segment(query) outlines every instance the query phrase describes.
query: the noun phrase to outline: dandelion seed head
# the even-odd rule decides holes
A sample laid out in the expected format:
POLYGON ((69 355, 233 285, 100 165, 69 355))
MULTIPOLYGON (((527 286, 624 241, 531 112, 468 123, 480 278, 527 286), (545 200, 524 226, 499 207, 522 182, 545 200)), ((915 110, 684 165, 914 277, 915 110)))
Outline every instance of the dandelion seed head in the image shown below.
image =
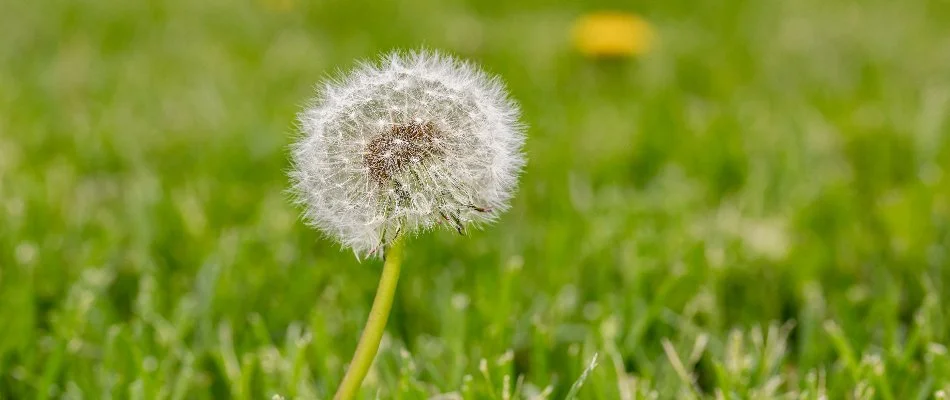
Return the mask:
POLYGON ((354 71, 323 84, 313 102, 298 115, 302 135, 294 146, 292 177, 296 198, 304 206, 305 220, 360 255, 378 254, 399 234, 413 234, 441 224, 463 233, 467 226, 493 221, 507 207, 525 160, 521 152, 524 136, 517 105, 509 99, 502 83, 469 63, 436 52, 421 51, 409 53, 390 53, 376 63, 362 63, 354 71))

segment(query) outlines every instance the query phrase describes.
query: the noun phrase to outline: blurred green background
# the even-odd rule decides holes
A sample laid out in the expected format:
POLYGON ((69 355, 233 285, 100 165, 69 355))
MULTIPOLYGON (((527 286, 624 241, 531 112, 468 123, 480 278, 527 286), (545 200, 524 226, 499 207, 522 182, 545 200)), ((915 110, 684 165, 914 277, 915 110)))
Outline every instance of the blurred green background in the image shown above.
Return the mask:
POLYGON ((367 398, 656 398, 834 398, 924 399, 950 395, 948 292, 950 281, 950 3, 945 0, 804 0, 670 1, 617 4, 486 1, 189 1, 4 1, 0 15, 0 398, 134 399, 327 398, 337 386, 370 307, 381 263, 358 260, 301 223, 284 190, 295 117, 320 79, 388 49, 428 46, 474 60, 504 78, 525 112, 528 164, 512 208, 498 223, 464 237, 442 230, 411 241, 385 341, 361 393, 367 398), (652 52, 635 59, 602 61, 582 57, 571 47, 571 25, 585 12, 616 8, 637 12, 653 24, 658 40, 652 52))

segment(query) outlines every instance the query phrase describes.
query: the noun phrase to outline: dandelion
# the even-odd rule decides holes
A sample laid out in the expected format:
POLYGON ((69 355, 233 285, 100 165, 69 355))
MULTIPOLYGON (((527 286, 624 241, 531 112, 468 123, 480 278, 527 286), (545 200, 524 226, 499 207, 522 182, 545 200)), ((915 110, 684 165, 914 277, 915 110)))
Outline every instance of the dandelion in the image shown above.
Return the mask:
POLYGON ((324 84, 315 102, 298 116, 304 135, 295 146, 293 179, 299 200, 306 208, 305 217, 311 224, 361 255, 379 254, 399 236, 415 233, 442 224, 464 233, 467 225, 491 221, 506 209, 524 162, 521 152, 523 137, 517 106, 509 100, 501 83, 470 64, 437 53, 418 52, 409 54, 391 53, 378 64, 364 63, 344 78, 324 84))
POLYGON ((517 105, 509 99, 501 82, 469 63, 436 52, 423 51, 408 53, 391 53, 375 63, 361 63, 354 71, 319 88, 317 98, 298 116, 303 135, 294 146, 292 178, 297 199, 303 206, 306 221, 360 256, 385 256, 383 272, 371 312, 354 357, 335 398, 348 399, 355 394, 376 353, 389 312, 399 272, 404 237, 442 225, 464 234, 468 227, 493 221, 508 205, 524 162, 521 150, 524 138, 517 105))
POLYGON ((573 28, 573 36, 575 48, 585 55, 591 57, 625 57, 642 55, 649 52, 654 45, 655 37, 654 30, 646 20, 635 14, 615 11, 602 11, 585 15, 578 19, 573 28))

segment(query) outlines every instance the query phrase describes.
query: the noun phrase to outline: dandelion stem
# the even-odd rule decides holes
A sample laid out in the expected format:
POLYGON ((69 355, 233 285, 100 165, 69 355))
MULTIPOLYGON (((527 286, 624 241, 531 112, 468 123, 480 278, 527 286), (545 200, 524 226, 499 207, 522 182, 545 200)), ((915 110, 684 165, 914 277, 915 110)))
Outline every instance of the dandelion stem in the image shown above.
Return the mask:
POLYGON ((333 400, 349 400, 354 398, 376 355, 387 321, 390 312, 399 275, 402 258, 403 242, 402 235, 398 235, 390 245, 385 254, 385 259, 382 273, 373 304, 365 327, 362 333, 352 360, 342 381, 335 395, 333 400))

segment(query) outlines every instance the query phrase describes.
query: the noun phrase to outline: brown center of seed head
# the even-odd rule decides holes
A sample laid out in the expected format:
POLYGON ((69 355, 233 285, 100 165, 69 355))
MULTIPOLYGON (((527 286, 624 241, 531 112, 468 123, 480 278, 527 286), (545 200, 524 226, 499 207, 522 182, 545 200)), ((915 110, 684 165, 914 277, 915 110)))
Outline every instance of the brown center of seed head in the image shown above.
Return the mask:
POLYGON ((421 163, 437 153, 435 139, 439 132, 431 122, 422 122, 417 120, 407 123, 394 125, 389 129, 371 139, 367 145, 364 160, 372 180, 382 185, 391 183, 395 174, 405 171, 414 164, 421 163))

